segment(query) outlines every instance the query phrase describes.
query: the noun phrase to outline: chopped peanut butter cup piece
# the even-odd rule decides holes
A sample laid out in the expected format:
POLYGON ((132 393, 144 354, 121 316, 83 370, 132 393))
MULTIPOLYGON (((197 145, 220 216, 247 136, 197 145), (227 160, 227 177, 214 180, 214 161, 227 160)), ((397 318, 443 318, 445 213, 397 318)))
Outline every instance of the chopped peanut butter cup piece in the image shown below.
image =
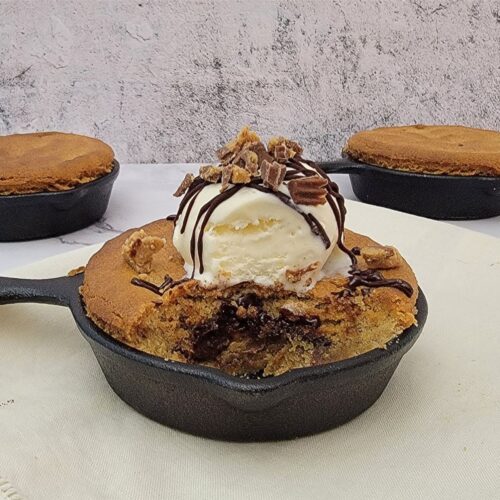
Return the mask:
POLYGON ((372 246, 369 246, 361 248, 360 253, 369 269, 392 269, 400 266, 401 262, 401 257, 397 249, 391 246, 378 247, 372 246))
POLYGON ((246 184, 250 182, 251 178, 251 176, 249 172, 244 168, 234 165, 231 172, 231 182, 235 184, 246 184))
POLYGON ((271 163, 264 159, 261 166, 261 175, 263 182, 264 186, 269 187, 276 192, 283 181, 286 173, 286 167, 283 165, 276 162, 271 163))
POLYGON ((303 150, 301 146, 296 142, 280 136, 278 137, 273 137, 269 140, 268 145, 268 150, 274 157, 277 161, 284 162, 296 156, 301 154, 303 150))
POLYGON ((306 177, 290 180, 288 183, 288 188, 293 201, 297 204, 310 205, 322 205, 326 203, 327 190, 328 180, 318 175, 313 175, 315 176, 306 177))
POLYGON ((222 167, 222 172, 221 181, 222 183, 220 191, 222 192, 226 190, 228 188, 229 184, 231 181, 233 166, 234 165, 230 164, 222 167))
POLYGON ((285 144, 280 144, 275 147, 274 152, 274 157, 275 157, 277 161, 282 162, 286 161, 294 156, 295 156, 295 152, 292 150, 287 148, 285 144))
POLYGON ((191 185, 194 179, 194 175, 190 173, 187 173, 180 185, 177 189, 173 194, 174 197, 179 197, 183 195, 184 195, 191 185))
POLYGON ((153 256, 163 248, 166 243, 165 239, 148 235, 145 231, 141 229, 128 237, 122 247, 122 255, 129 266, 138 273, 147 273, 151 272, 153 256))
POLYGON ((245 147, 255 143, 260 143, 260 137, 247 126, 238 133, 237 137, 229 142, 217 151, 217 155, 223 165, 233 163, 238 155, 245 147))
POLYGON ((249 148, 249 150, 253 152, 257 155, 257 160, 258 168, 260 168, 264 160, 269 161, 267 162, 272 163, 274 160, 273 156, 269 154, 265 146, 262 142, 261 142, 253 144, 249 148))
POLYGON ((77 268, 73 269, 69 271, 67 275, 70 277, 75 276, 79 274, 84 273, 85 269, 85 266, 80 266, 77 268))
POLYGON ((216 183, 220 181, 222 174, 222 168, 218 166, 210 165, 206 165, 200 167, 199 173, 201 178, 207 182, 216 183))
POLYGON ((217 149, 216 154, 222 164, 223 165, 224 165, 233 161, 236 156, 236 153, 234 152, 226 146, 224 146, 218 150, 217 149))
POLYGON ((258 172, 259 168, 259 158, 256 152, 249 149, 241 152, 238 159, 238 165, 246 169, 252 176, 256 176, 258 172))

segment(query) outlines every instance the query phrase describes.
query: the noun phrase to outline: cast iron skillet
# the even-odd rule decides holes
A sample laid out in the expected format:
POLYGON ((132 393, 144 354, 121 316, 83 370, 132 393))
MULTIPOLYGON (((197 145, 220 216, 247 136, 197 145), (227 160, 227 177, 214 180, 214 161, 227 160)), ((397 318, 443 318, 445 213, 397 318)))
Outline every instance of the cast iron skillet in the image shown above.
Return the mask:
POLYGON ((0 196, 0 212, 1 216, 0 229, 0 241, 22 241, 56 236, 69 233, 91 225, 103 216, 107 208, 113 184, 119 172, 119 163, 114 159, 112 171, 104 176, 70 190, 17 195, 0 196))
POLYGON ((404 354, 412 347, 425 323, 427 315, 427 302, 420 289, 418 301, 418 325, 409 328, 388 344, 387 349, 376 349, 354 358, 321 366, 294 370, 276 377, 258 380, 251 380, 234 377, 212 368, 169 361, 133 349, 113 339, 93 324, 86 316, 79 293, 84 275, 40 280, 0 278, 0 304, 20 302, 35 302, 69 306, 79 329, 90 345, 110 386, 120 398, 146 417, 180 430, 204 437, 235 441, 259 441, 289 439, 331 429, 352 419, 370 407, 382 393, 404 354))
POLYGON ((358 199, 364 202, 434 219, 459 220, 488 218, 500 215, 500 177, 474 176, 435 175, 407 172, 383 168, 345 158, 329 162, 318 163, 326 173, 345 173, 349 174, 353 190, 358 199))

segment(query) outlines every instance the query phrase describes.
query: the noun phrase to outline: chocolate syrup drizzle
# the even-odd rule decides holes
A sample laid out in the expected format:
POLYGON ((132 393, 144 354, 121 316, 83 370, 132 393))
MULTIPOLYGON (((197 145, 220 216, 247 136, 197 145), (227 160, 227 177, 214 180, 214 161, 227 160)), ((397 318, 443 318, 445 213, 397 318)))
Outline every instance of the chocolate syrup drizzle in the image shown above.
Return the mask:
MULTIPOLYGON (((353 291, 360 286, 372 288, 385 287, 392 287, 401 291, 410 298, 413 293, 413 287, 407 282, 400 279, 386 279, 377 270, 359 270, 356 256, 360 252, 356 246, 352 251, 346 247, 343 240, 346 210, 343 196, 339 192, 338 185, 329 179, 328 175, 319 168, 314 162, 299 157, 288 160, 286 164, 288 170, 285 175, 284 182, 313 175, 319 175, 328 181, 326 199, 335 217, 338 229, 337 246, 351 259, 351 266, 348 272, 349 277, 348 288, 353 291), (304 162, 309 168, 305 167, 304 162)), ((326 248, 330 247, 332 243, 324 228, 314 215, 303 211, 300 207, 295 204, 288 194, 278 191, 274 191, 262 184, 262 179, 257 178, 246 184, 237 184, 220 193, 202 206, 199 212, 193 228, 190 243, 190 252, 193 263, 193 271, 191 277, 176 281, 167 276, 162 284, 158 286, 135 277, 132 281, 134 285, 143 287, 162 296, 169 289, 194 277, 196 262, 198 258, 200 275, 204 273, 203 250, 203 234, 211 216, 218 206, 238 192, 241 188, 249 188, 273 195, 285 204, 299 213, 307 223, 314 234, 320 237, 326 248), (196 234, 199 226, 198 237, 196 234)), ((185 212, 180 230, 181 234, 185 232, 188 220, 195 202, 202 189, 211 184, 200 177, 196 177, 181 201, 177 214, 166 218, 177 223, 181 214, 185 212)))
POLYGON ((158 295, 162 296, 166 291, 171 289, 181 284, 190 280, 191 279, 186 277, 179 280, 174 280, 168 275, 166 275, 163 282, 159 286, 145 280, 135 277, 131 280, 131 284, 140 287, 147 289, 158 295))

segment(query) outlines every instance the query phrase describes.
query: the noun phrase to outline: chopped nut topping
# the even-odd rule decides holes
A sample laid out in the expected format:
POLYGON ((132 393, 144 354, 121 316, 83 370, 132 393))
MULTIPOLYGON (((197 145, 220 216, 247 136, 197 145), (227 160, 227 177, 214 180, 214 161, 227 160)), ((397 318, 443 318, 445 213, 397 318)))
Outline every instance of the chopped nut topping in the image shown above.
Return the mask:
POLYGON ((188 190, 194 179, 194 175, 190 173, 187 173, 180 185, 174 193, 173 196, 175 197, 179 197, 185 194, 187 190, 188 190))
POLYGON ((306 177, 290 180, 288 183, 288 189, 293 200, 296 204, 311 205, 322 205, 326 203, 326 200, 328 180, 318 175, 306 177))
POLYGON ((361 248, 361 254, 369 269, 390 269, 398 267, 401 263, 401 257, 396 248, 389 246, 378 247, 374 246, 369 246, 361 248))
POLYGON ((276 162, 271 163, 264 159, 261 166, 261 175, 263 182, 264 186, 269 187, 276 192, 283 181, 286 173, 286 167, 276 162))
POLYGON ((244 168, 234 165, 231 172, 231 182, 235 184, 246 184, 250 182, 251 178, 250 172, 249 172, 244 168))
POLYGON ((158 237, 148 236, 145 231, 141 229, 129 236, 122 247, 122 254, 127 264, 139 274, 151 272, 153 256, 165 246, 166 240, 158 237))
POLYGON ((207 182, 216 183, 220 181, 222 174, 222 169, 220 166, 206 165, 200 167, 199 173, 201 178, 207 182))
POLYGON ((287 139, 283 137, 279 136, 280 137, 273 137, 269 140, 268 145, 268 150, 270 154, 272 154, 277 161, 285 162, 285 161, 294 157, 301 154, 303 150, 301 146, 297 142, 287 139))
POLYGON ((231 181, 233 166, 232 164, 222 167, 222 183, 220 191, 221 192, 225 191, 228 187, 231 181))
POLYGON ((320 262, 315 262, 302 269, 286 269, 285 274, 287 281, 294 283, 300 282, 305 275, 314 271, 319 268, 320 262))

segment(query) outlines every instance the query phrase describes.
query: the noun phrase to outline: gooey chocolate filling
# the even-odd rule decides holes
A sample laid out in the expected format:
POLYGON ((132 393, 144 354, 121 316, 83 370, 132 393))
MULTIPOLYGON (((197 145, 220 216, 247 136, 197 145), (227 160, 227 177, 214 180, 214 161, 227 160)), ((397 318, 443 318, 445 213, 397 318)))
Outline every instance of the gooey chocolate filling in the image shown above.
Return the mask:
POLYGON ((317 331, 320 325, 319 317, 298 315, 286 309, 281 309, 278 317, 273 317, 264 310, 262 301, 254 292, 242 296, 232 303, 223 303, 217 314, 208 321, 193 328, 189 328, 192 332, 192 348, 188 356, 193 360, 198 362, 215 360, 229 345, 234 338, 244 336, 261 343, 276 344, 284 344, 290 339, 295 338, 311 342, 315 346, 328 346, 331 342, 323 336, 319 335, 317 331), (246 311, 245 315, 237 314, 241 307, 246 311))

